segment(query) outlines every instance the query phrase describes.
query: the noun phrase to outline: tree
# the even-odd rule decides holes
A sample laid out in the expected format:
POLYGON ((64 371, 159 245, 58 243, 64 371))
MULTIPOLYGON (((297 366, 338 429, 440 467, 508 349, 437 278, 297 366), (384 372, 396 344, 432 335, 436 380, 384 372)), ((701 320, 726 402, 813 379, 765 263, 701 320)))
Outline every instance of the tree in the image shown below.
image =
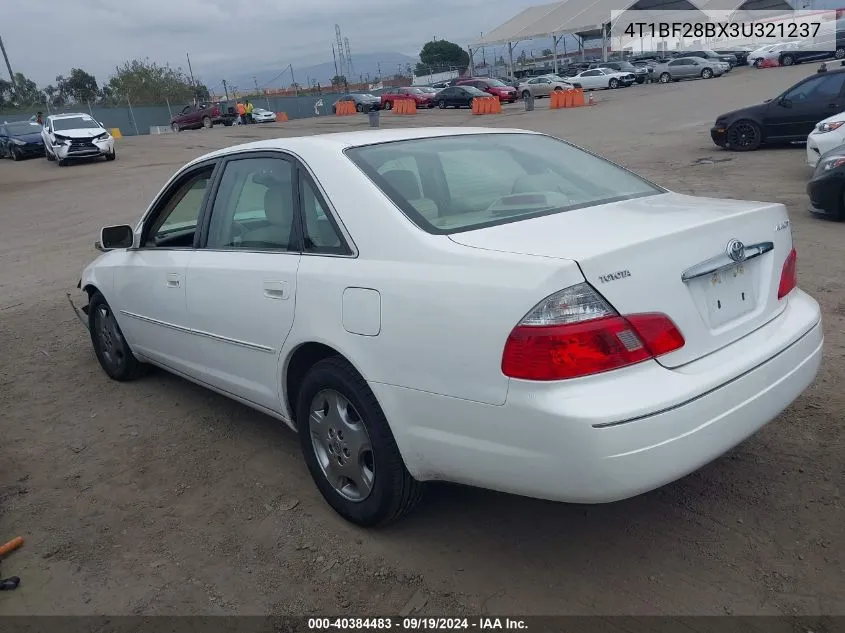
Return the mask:
POLYGON ((544 48, 546 49, 543 49, 542 54, 544 56, 552 56, 553 54, 553 50, 548 48, 544 48))
POLYGON ((335 75, 331 80, 331 85, 334 87, 339 87, 347 85, 347 78, 343 75, 335 75))
MULTIPOLYGON (((129 99, 133 104, 144 105, 159 104, 166 99, 175 102, 188 102, 194 100, 207 100, 209 96, 208 88, 201 84, 194 85, 189 77, 179 69, 173 69, 169 65, 161 66, 147 59, 141 60, 126 61, 118 69, 107 85, 108 93, 112 99, 119 100, 129 99)), ((105 86, 102 92, 106 94, 105 86)))
POLYGON ((78 103, 84 103, 96 100, 99 93, 97 82, 94 76, 79 68, 72 68, 69 77, 57 76, 56 78, 57 88, 62 98, 66 100, 69 98, 78 103))
POLYGON ((455 43, 445 40, 434 40, 426 43, 419 54, 420 62, 416 67, 415 72, 416 76, 453 70, 464 71, 469 65, 470 60, 469 55, 465 50, 455 43))

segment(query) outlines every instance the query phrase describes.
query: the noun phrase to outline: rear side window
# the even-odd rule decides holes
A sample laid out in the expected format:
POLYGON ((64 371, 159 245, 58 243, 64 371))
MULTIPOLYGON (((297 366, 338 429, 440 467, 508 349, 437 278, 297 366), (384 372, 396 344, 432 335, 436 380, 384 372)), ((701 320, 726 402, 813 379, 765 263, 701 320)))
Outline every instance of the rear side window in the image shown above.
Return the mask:
POLYGON ((511 222, 523 219, 660 193, 665 191, 634 174, 605 160, 557 139, 539 134, 506 133, 461 135, 383 143, 349 149, 345 152, 403 212, 422 229, 430 233, 445 234, 511 222))

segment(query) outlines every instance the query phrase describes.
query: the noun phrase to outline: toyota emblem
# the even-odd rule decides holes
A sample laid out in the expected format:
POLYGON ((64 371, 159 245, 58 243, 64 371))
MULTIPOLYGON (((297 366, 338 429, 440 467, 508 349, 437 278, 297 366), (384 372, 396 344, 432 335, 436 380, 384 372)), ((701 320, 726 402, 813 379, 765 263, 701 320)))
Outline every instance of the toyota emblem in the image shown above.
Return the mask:
POLYGON ((726 252, 730 259, 738 263, 744 261, 746 257, 744 244, 740 241, 736 239, 732 239, 727 243, 726 252))

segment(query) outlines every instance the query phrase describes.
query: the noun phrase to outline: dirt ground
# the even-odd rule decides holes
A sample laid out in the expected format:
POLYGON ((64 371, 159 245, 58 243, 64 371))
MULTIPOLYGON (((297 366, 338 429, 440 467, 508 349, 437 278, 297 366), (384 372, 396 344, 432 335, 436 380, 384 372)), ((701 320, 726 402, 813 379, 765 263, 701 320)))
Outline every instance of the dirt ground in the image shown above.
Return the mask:
POLYGON ((345 523, 323 502, 307 473, 294 435, 272 419, 160 371, 129 385, 110 381, 98 366, 85 332, 68 306, 64 290, 74 288, 83 267, 97 255, 92 244, 101 225, 135 221, 174 169, 208 150, 258 138, 365 128, 365 117, 342 117, 119 140, 116 160, 61 168, 42 159, 0 163, 0 541, 23 534, 25 546, 2 561, 2 576, 17 575, 24 579, 18 591, 0 593, 0 614, 393 614, 411 611, 433 614, 845 614, 843 539, 845 328, 845 225, 810 218, 804 188, 808 173, 802 147, 733 154, 713 147, 707 130, 718 113, 771 97, 815 69, 815 65, 766 70, 740 69, 720 79, 597 93, 597 107, 550 112, 544 99, 531 114, 509 105, 503 115, 475 117, 466 111, 423 111, 413 118, 384 113, 382 125, 482 125, 526 128, 555 133, 604 155, 682 193, 784 202, 789 208, 799 257, 800 286, 821 301, 827 352, 816 384, 774 422, 726 456, 678 482, 635 499, 604 506, 561 505, 449 485, 432 486, 425 502, 410 519, 383 530, 363 531, 345 523))

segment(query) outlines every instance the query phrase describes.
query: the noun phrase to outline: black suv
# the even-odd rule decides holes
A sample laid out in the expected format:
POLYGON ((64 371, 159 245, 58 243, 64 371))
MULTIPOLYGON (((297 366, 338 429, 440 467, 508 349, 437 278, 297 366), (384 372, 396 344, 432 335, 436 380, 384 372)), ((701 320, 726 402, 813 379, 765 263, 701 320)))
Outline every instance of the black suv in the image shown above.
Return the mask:
POLYGON ((732 53, 728 54, 720 54, 713 51, 704 49, 706 50, 679 51, 675 53, 674 57, 696 57, 708 60, 709 61, 718 61, 728 63, 731 69, 738 64, 736 55, 732 53))
POLYGON ((823 38, 819 38, 819 42, 812 40, 805 45, 792 49, 781 51, 778 58, 780 65, 787 66, 804 62, 822 60, 832 58, 841 59, 845 58, 845 34, 837 30, 836 34, 831 34, 823 38))
POLYGON ((734 65, 743 66, 747 64, 748 55, 752 51, 743 49, 727 49, 725 50, 719 50, 713 51, 719 55, 729 56, 730 55, 734 55, 736 59, 736 64, 734 65))

